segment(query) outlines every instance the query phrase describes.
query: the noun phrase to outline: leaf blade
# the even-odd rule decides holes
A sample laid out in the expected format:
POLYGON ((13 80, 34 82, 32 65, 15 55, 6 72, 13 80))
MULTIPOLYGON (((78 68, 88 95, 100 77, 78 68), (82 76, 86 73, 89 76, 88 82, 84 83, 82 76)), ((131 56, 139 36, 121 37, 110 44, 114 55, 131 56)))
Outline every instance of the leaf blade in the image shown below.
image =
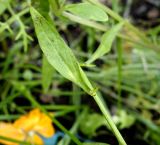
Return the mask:
POLYGON ((108 20, 108 16, 103 10, 96 6, 89 3, 83 2, 85 3, 74 4, 70 4, 65 7, 65 11, 66 10, 82 18, 96 21, 106 22, 108 20))
POLYGON ((90 59, 85 62, 88 64, 90 64, 91 63, 100 57, 107 53, 111 50, 112 44, 115 38, 122 27, 124 23, 125 22, 120 22, 111 29, 105 33, 103 34, 100 45, 99 46, 95 52, 93 54, 90 59))
POLYGON ((71 81, 75 83, 85 90, 88 94, 93 88, 91 84, 83 71, 80 66, 74 55, 71 50, 67 45, 63 39, 61 37, 54 26, 49 22, 37 11, 32 7, 30 9, 31 14, 34 24, 36 32, 40 46, 49 63, 63 76, 71 81))
POLYGON ((53 75, 54 75, 55 70, 54 69, 50 64, 44 55, 43 55, 42 70, 42 84, 43 92, 46 93, 47 93, 48 90, 50 85, 51 85, 53 75))

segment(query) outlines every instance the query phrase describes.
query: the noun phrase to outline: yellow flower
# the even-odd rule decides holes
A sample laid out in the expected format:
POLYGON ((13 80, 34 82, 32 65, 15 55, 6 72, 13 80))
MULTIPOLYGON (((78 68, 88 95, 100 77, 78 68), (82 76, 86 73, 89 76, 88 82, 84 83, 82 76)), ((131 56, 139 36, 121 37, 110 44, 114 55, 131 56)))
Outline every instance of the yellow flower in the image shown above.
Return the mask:
MULTIPOLYGON (((38 109, 35 109, 33 110, 27 114, 22 116, 13 123, 14 124, 8 123, 0 123, 0 136, 8 137, 14 139, 22 141, 27 141, 31 143, 42 145, 43 145, 43 141, 36 133, 40 134, 45 137, 48 138, 52 136, 55 132, 54 128, 53 127, 51 119, 46 115, 43 113, 38 109)), ((12 143, 8 141, 0 139, 0 143, 2 143, 6 145, 19 145, 16 143, 12 143)))
MULTIPOLYGON (((0 125, 0 136, 2 136, 18 140, 23 141, 25 137, 23 132, 21 132, 23 131, 16 128, 11 124, 9 123, 5 123, 1 122, 0 125)), ((1 140, 0 138, 0 143, 3 143, 5 145, 19 145, 16 143, 10 142, 6 140, 1 140)))

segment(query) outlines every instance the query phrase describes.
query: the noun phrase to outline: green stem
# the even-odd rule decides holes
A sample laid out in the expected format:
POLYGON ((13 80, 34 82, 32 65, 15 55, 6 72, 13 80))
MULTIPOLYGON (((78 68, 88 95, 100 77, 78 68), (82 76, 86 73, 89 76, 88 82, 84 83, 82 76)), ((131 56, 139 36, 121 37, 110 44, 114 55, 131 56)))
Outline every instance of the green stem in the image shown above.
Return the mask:
MULTIPOLYGON (((17 14, 13 15, 10 19, 8 19, 5 23, 9 25, 13 23, 17 18, 18 17, 20 17, 29 12, 29 8, 27 8, 23 10, 17 14)), ((0 33, 4 31, 5 30, 5 26, 6 25, 0 27, 0 33)))
POLYGON ((15 13, 11 7, 9 4, 8 9, 10 12, 12 16, 16 16, 16 20, 17 20, 20 26, 20 28, 19 32, 16 37, 15 40, 18 40, 20 36, 23 38, 24 51, 26 52, 28 48, 28 40, 25 28, 25 26, 19 16, 15 14, 15 13))
MULTIPOLYGON (((79 126, 82 121, 82 119, 86 116, 88 109, 87 108, 83 108, 85 109, 80 113, 79 114, 79 115, 72 127, 71 126, 70 132, 74 134, 76 134, 78 130, 79 126)), ((64 138, 60 140, 62 141, 59 141, 58 145, 69 145, 71 140, 70 137, 69 139, 67 134, 63 137, 64 138)))
POLYGON ((14 139, 3 136, 0 136, 0 139, 3 140, 13 142, 19 144, 28 145, 32 145, 30 143, 23 141, 21 141, 14 139))
POLYGON ((110 114, 109 113, 106 108, 104 104, 103 103, 103 102, 100 97, 96 94, 96 95, 93 96, 95 100, 99 107, 106 119, 108 124, 115 135, 120 145, 127 145, 125 141, 121 135, 119 131, 113 121, 110 114))
POLYGON ((118 103, 117 107, 118 105, 118 110, 122 109, 121 108, 121 88, 122 74, 122 53, 123 55, 122 50, 122 40, 119 38, 118 37, 116 43, 117 41, 117 46, 118 58, 118 103))

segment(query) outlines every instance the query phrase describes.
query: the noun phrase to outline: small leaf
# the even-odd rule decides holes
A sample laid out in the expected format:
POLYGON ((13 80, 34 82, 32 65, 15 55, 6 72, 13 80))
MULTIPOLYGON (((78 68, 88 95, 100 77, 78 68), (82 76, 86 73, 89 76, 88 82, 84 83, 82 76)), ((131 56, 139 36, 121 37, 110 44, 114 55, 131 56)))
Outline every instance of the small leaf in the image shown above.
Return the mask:
POLYGON ((102 126, 106 126, 106 122, 105 117, 97 113, 93 113, 95 114, 89 114, 85 116, 81 122, 80 127, 81 131, 86 135, 90 137, 91 137, 96 134, 96 130, 100 127, 102 126))
POLYGON ((119 128, 121 129, 128 128, 133 125, 135 121, 135 117, 134 116, 129 114, 124 110, 120 110, 118 115, 114 116, 113 119, 116 124, 119 124, 119 128))
POLYGON ((89 3, 80 3, 78 4, 71 4, 66 6, 65 9, 65 10, 70 12, 82 18, 96 21, 106 21, 108 20, 108 16, 107 15, 103 10, 96 6, 89 3))
POLYGON ((91 84, 85 74, 81 68, 74 55, 70 48, 69 48, 65 42, 61 37, 54 26, 49 22, 37 11, 32 7, 30 9, 31 14, 34 24, 36 32, 40 46, 49 63, 63 76, 81 87, 82 88, 88 93, 92 90, 93 90, 93 88, 91 84))
POLYGON ((54 69, 50 64, 44 55, 43 54, 43 58, 42 71, 42 82, 43 92, 46 93, 47 93, 47 92, 52 81, 52 78, 55 70, 54 69))
POLYGON ((11 1, 12 0, 0 0, 0 15, 5 11, 11 1))
POLYGON ((95 51, 91 57, 86 63, 89 64, 91 63, 102 56, 110 51, 111 49, 112 44, 115 38, 119 31, 122 27, 124 23, 125 22, 120 22, 120 23, 116 25, 108 31, 107 32, 103 34, 100 45, 99 46, 96 51, 95 51))
POLYGON ((123 112, 121 112, 121 122, 119 128, 121 129, 128 128, 134 124, 135 120, 134 116, 132 115, 127 114, 125 111, 123 112))

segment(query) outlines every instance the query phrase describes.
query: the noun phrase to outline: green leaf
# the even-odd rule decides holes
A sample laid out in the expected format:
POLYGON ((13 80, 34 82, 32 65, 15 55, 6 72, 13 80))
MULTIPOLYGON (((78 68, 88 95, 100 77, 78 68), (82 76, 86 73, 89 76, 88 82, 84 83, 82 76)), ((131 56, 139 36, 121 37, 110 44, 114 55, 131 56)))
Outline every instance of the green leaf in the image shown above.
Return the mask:
POLYGON ((99 46, 96 51, 95 51, 91 57, 86 63, 89 64, 91 63, 102 56, 107 53, 111 50, 112 44, 115 38, 122 27, 124 23, 125 22, 121 22, 111 28, 110 30, 103 34, 100 45, 99 46))
POLYGON ((84 143, 81 145, 108 145, 110 144, 97 142, 92 142, 90 143, 84 143))
POLYGON ((100 127, 102 126, 106 126, 106 121, 105 117, 97 113, 93 113, 95 114, 87 114, 83 119, 81 122, 80 126, 80 130, 83 131, 81 132, 90 137, 91 137, 96 134, 96 130, 100 127))
POLYGON ((40 46, 49 63, 63 76, 81 87, 82 88, 88 93, 92 90, 93 90, 93 88, 91 84, 85 74, 81 68, 74 55, 70 48, 69 48, 65 42, 61 37, 54 26, 49 22, 37 11, 32 7, 30 9, 31 14, 34 24, 36 32, 40 46))
POLYGON ((44 17, 48 17, 49 9, 49 4, 48 0, 32 0, 32 5, 34 5, 37 9, 44 17))
POLYGON ((123 110, 123 111, 120 112, 120 118, 121 116, 120 120, 121 119, 119 128, 121 129, 128 128, 133 125, 135 121, 135 117, 133 115, 127 114, 127 112, 123 110))
POLYGON ((59 2, 58 0, 49 0, 49 2, 54 14, 57 16, 59 16, 59 11, 60 7, 59 2))
POLYGON ((77 4, 71 4, 66 6, 65 9, 65 10, 70 12, 82 18, 96 21, 103 21, 103 22, 108 20, 108 16, 107 15, 103 10, 96 6, 89 3, 81 3, 77 4))
POLYGON ((0 0, 0 15, 5 11, 11 1, 12 0, 0 0))
POLYGON ((113 119, 116 124, 118 124, 120 129, 128 128, 133 125, 135 121, 135 117, 134 116, 129 114, 124 110, 120 110, 118 115, 114 116, 113 119))
POLYGON ((42 82, 43 92, 46 93, 47 93, 48 90, 50 85, 51 85, 53 75, 55 71, 54 69, 50 64, 44 55, 43 56, 42 72, 42 82))

